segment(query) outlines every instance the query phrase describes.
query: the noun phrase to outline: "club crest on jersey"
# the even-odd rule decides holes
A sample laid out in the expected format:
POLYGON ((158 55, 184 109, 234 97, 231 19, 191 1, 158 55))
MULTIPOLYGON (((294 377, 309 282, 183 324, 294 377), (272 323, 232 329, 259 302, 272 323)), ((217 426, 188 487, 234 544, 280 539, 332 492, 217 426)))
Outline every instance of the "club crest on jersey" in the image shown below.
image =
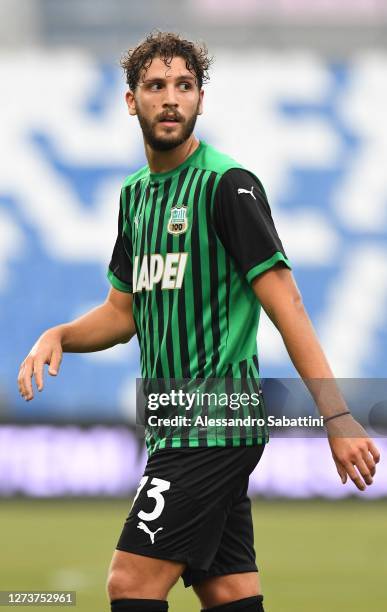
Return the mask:
POLYGON ((187 211, 187 207, 183 205, 178 206, 171 207, 171 213, 167 229, 170 234, 178 235, 186 232, 188 226, 187 211))

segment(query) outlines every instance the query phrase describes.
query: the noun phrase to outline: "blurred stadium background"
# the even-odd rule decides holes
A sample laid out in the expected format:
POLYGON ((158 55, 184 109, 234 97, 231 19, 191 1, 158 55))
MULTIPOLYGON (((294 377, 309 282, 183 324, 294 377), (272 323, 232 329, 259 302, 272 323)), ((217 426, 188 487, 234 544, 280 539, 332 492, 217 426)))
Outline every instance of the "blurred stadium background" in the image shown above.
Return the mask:
MULTIPOLYGON (((174 30, 207 43, 216 60, 205 96, 205 113, 198 121, 197 134, 255 171, 266 187, 276 222, 309 311, 337 377, 362 379, 387 378, 387 175, 387 0, 187 0, 92 0, 0 0, 1 165, 0 180, 0 519, 3 554, 0 559, 0 589, 76 589, 81 611, 103 610, 105 572, 146 457, 135 433, 135 384, 139 359, 137 342, 94 355, 66 355, 58 380, 46 380, 45 392, 27 405, 17 395, 16 377, 20 362, 43 329, 74 317, 104 300, 108 287, 106 271, 115 238, 120 186, 124 177, 145 162, 138 122, 128 117, 124 105, 125 82, 119 66, 120 55, 153 28, 174 30)), ((387 467, 382 460, 374 486, 360 496, 352 485, 341 486, 324 439, 273 439, 252 479, 256 540, 268 610, 318 612, 330 607, 332 611, 387 610, 386 588, 387 467)), ((259 337, 262 376, 286 378, 296 375, 278 334, 263 315, 259 337)), ((171 599, 171 611, 199 608, 179 585, 171 599)), ((386 438, 379 437, 376 444, 387 454, 386 438)))

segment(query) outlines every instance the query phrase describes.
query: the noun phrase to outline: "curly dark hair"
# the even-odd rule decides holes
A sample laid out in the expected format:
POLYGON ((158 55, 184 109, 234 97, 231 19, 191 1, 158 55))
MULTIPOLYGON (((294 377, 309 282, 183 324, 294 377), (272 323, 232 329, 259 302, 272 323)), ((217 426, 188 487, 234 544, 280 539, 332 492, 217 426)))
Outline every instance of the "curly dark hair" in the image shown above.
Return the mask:
POLYGON ((174 57, 182 57, 186 62, 186 67, 196 78, 199 89, 209 80, 208 70, 213 59, 208 56, 207 47, 203 44, 196 44, 183 38, 179 34, 168 32, 162 32, 156 30, 148 35, 143 41, 134 48, 129 49, 127 53, 123 56, 120 63, 126 74, 126 81, 131 91, 134 92, 139 82, 142 71, 147 70, 155 57, 162 58, 166 66, 170 66, 171 62, 174 57))

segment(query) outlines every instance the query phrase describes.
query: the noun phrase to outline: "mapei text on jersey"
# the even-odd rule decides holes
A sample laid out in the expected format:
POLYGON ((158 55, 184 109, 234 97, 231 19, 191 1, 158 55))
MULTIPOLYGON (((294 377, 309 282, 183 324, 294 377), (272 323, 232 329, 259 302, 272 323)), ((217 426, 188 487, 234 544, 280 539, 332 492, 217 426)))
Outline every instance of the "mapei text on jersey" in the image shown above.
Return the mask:
POLYGON ((186 265, 188 256, 188 253, 167 253, 165 257, 160 254, 156 254, 144 255, 141 261, 139 256, 135 256, 133 270, 133 292, 138 292, 144 290, 151 291, 156 284, 161 283, 161 289, 180 289, 182 285, 186 265))

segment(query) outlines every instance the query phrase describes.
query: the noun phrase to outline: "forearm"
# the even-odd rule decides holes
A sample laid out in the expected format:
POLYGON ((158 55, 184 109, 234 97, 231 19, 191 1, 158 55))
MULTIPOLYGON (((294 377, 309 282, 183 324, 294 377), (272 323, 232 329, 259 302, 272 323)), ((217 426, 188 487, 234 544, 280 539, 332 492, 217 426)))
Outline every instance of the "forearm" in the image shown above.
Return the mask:
MULTIPOLYGON (((348 410, 309 318, 304 308, 301 296, 290 271, 278 266, 256 277, 253 282, 253 290, 268 315, 281 334, 289 355, 295 367, 310 391, 321 415, 326 418, 348 410)), ((372 483, 372 478, 375 473, 375 462, 379 461, 380 454, 361 425, 350 414, 328 421, 327 426, 328 439, 336 466, 343 483, 345 483, 348 475, 360 490, 364 490, 365 486, 372 483)))
POLYGON ((322 416, 327 417, 349 409, 346 404, 335 381, 334 376, 301 299, 297 297, 283 302, 269 315, 275 325, 280 332, 289 355, 296 369, 309 389, 322 416))
POLYGON ((135 328, 131 312, 125 313, 118 309, 110 302, 106 301, 105 303, 95 308, 79 318, 69 323, 62 324, 48 331, 58 335, 64 352, 91 352, 100 351, 111 347, 119 343, 127 342, 135 333, 135 328))

